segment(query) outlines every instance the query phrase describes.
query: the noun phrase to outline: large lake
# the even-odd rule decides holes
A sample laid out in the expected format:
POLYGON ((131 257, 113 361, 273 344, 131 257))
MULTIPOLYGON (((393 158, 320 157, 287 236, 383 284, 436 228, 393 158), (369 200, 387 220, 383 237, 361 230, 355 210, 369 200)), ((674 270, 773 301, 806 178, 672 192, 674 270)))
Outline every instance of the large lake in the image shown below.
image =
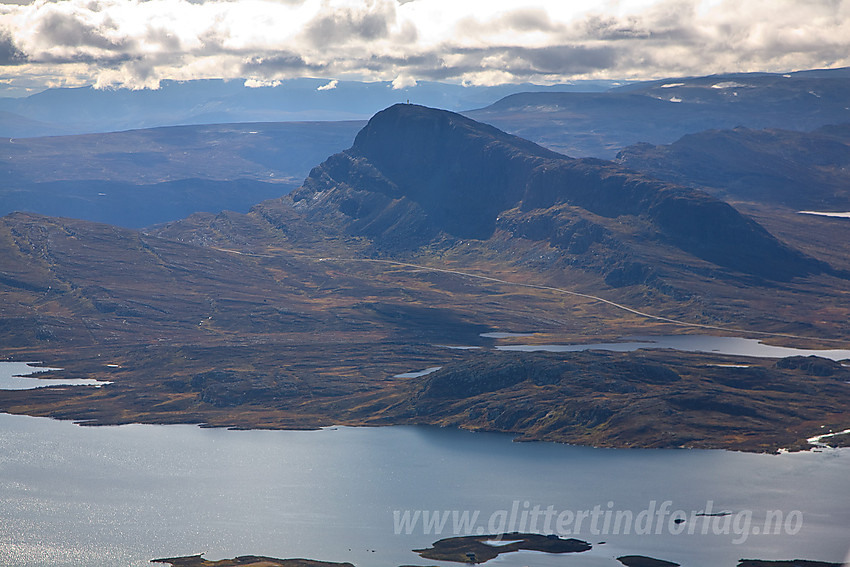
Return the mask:
MULTIPOLYGON (((0 414, 0 563, 5 567, 137 567, 157 557, 205 553, 210 560, 249 554, 354 562, 359 567, 436 564, 409 551, 455 534, 450 514, 442 532, 424 533, 422 511, 479 514, 476 523, 461 533, 496 528, 530 529, 531 512, 550 510, 550 529, 594 543, 592 551, 576 555, 555 556, 529 552, 500 556, 497 566, 620 566, 613 558, 626 554, 641 554, 674 561, 690 567, 735 567, 739 558, 843 560, 850 540, 850 450, 773 455, 691 450, 609 450, 540 443, 514 443, 509 436, 419 427, 339 428, 317 431, 234 431, 185 426, 82 427, 69 422, 0 414), (594 531, 589 515, 577 529, 576 516, 597 506, 600 512, 620 512, 623 523, 617 531, 600 516, 594 531), (783 516, 779 535, 759 533, 769 512, 783 516), (667 513, 647 527, 641 521, 664 506, 667 513), (706 511, 731 512, 730 516, 691 516, 706 511), (676 524, 672 512, 685 511, 687 522, 676 524), (403 526, 405 510, 419 521, 403 526), (624 534, 628 514, 633 515, 629 535, 624 534)), ((544 531, 544 516, 537 514, 537 531, 544 531)))

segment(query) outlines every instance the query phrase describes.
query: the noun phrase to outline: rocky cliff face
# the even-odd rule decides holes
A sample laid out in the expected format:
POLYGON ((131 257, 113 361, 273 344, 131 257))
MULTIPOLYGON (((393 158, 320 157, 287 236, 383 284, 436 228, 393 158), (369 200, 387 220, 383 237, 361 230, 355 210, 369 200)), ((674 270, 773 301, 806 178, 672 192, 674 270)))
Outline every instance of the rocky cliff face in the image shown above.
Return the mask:
POLYGON ((292 202, 309 214, 332 215, 340 211, 352 231, 374 237, 402 241, 411 236, 410 245, 417 246, 441 232, 460 238, 486 239, 492 236, 498 213, 513 206, 521 199, 529 177, 536 168, 560 161, 562 156, 529 142, 454 113, 412 105, 397 105, 376 115, 357 136, 351 149, 333 156, 312 171, 302 187, 292 195, 292 202))
MULTIPOLYGON (((702 261, 770 280, 783 280, 827 269, 823 265, 784 245, 753 221, 726 204, 702 192, 652 179, 613 163, 595 159, 572 159, 457 114, 413 105, 397 105, 377 114, 357 136, 353 147, 330 158, 312 170, 302 187, 282 200, 316 223, 335 226, 347 233, 372 239, 377 247, 391 251, 413 250, 437 239, 490 239, 500 230, 516 237, 543 241, 574 256, 588 252, 593 244, 593 254, 620 258, 633 255, 632 246, 671 246, 702 261)), ((636 273, 652 268, 638 267, 636 273)))

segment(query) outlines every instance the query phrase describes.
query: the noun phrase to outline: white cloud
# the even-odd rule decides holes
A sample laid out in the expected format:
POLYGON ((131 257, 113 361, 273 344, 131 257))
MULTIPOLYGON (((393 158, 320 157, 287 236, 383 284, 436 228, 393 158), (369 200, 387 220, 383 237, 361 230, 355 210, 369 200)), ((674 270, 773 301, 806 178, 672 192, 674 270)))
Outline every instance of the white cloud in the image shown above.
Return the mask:
POLYGON ((281 84, 281 80, 268 80, 249 78, 244 81, 244 86, 248 88, 259 88, 276 87, 281 84))
POLYGON ((850 65, 850 0, 609 0, 531 0, 520 5, 514 0, 416 0, 401 2, 394 0, 40 0, 26 5, 0 5, 0 77, 43 75, 48 80, 143 88, 155 87, 161 79, 247 78, 259 85, 298 76, 393 80, 398 89, 422 80, 447 80, 479 84, 518 81, 554 82, 580 78, 641 78, 736 71, 776 71, 850 65))
POLYGON ((317 87, 318 92, 319 91, 324 91, 333 90, 337 88, 338 84, 338 80, 332 80, 327 83, 327 84, 317 87))
POLYGON ((392 82, 392 89, 398 90, 411 87, 415 87, 417 84, 417 80, 411 76, 402 74, 396 77, 392 82))

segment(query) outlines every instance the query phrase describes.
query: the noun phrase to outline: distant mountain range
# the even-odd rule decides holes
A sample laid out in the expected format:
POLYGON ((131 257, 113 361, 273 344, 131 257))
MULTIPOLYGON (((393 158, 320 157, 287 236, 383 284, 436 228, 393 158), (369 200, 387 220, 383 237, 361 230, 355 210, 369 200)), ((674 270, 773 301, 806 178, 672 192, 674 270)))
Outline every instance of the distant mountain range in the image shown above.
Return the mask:
POLYGON ((9 139, 0 145, 0 215, 18 210, 111 223, 134 228, 177 220, 195 212, 246 211, 259 201, 282 195, 299 186, 315 164, 348 147, 366 120, 301 122, 244 122, 312 117, 367 116, 397 101, 430 102, 433 106, 458 109, 486 106, 463 114, 567 155, 612 158, 623 150, 622 163, 667 181, 701 187, 726 199, 762 198, 800 208, 843 206, 845 157, 840 127, 814 132, 807 138, 776 130, 809 130, 850 121, 850 72, 841 69, 788 74, 738 74, 637 83, 600 92, 556 92, 565 89, 604 89, 609 83, 552 86, 545 92, 516 93, 490 104, 501 95, 536 86, 468 87, 425 82, 405 90, 393 90, 389 83, 338 82, 334 88, 318 79, 302 79, 271 87, 249 88, 240 83, 219 81, 165 82, 159 91, 98 91, 90 88, 49 90, 23 99, 0 99, 0 133, 7 124, 9 139), (153 128, 99 134, 22 138, 16 136, 70 130, 94 130, 209 121, 226 123, 153 128), (738 128, 734 141, 726 135, 707 133, 679 142, 661 157, 627 146, 668 144, 706 129, 738 128), (743 131, 770 128, 773 134, 752 134, 744 141, 743 131), (10 114, 9 107, 30 117, 10 114))
POLYGON ((356 133, 366 122, 271 123, 170 127, 101 134, 4 140, 0 144, 0 214, 22 211, 77 218, 135 228, 176 220, 200 211, 218 212, 224 210, 245 212, 256 203, 284 194, 301 184, 311 167, 329 155, 350 145, 356 133))
POLYGON ((542 86, 530 84, 513 84, 488 87, 427 82, 396 89, 388 82, 329 81, 324 79, 301 78, 263 86, 247 87, 245 81, 223 80, 163 81, 158 90, 98 89, 88 87, 51 89, 22 98, 0 98, 0 137, 28 137, 108 132, 176 125, 265 122, 364 120, 379 110, 395 103, 408 101, 453 110, 462 110, 482 107, 513 93, 531 91, 553 92, 579 90, 586 91, 603 91, 615 84, 611 81, 584 81, 573 84, 542 86))
POLYGON ((619 150, 636 143, 668 144, 687 134, 705 130, 741 127, 807 130, 850 121, 850 72, 847 68, 782 74, 749 73, 680 78, 622 84, 612 81, 588 81, 552 86, 516 84, 485 87, 426 82, 396 90, 390 82, 329 81, 322 79, 292 79, 279 84, 250 88, 242 81, 203 80, 181 82, 163 81, 159 90, 99 90, 89 87, 51 89, 22 98, 0 98, 0 136, 12 138, 106 132, 176 125, 265 122, 364 120, 391 104, 407 102, 455 111, 573 157, 613 158, 619 150))
POLYGON ((740 126, 757 129, 772 128, 795 130, 811 130, 824 125, 850 122, 850 71, 844 69, 783 74, 729 74, 692 78, 677 78, 632 84, 611 89, 602 93, 550 93, 532 92, 510 95, 488 107, 464 114, 573 157, 591 156, 611 159, 622 149, 635 143, 668 144, 685 135, 709 129, 728 129, 740 126))

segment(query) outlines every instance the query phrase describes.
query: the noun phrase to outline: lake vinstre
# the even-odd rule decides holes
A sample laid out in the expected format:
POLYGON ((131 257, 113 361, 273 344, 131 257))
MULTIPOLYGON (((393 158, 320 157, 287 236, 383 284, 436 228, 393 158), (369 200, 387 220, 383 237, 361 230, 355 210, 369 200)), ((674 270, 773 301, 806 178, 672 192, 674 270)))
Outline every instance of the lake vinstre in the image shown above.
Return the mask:
POLYGON ((846 472, 850 466, 850 451, 844 449, 771 455, 708 450, 599 449, 544 443, 511 443, 511 436, 426 427, 332 428, 316 431, 239 431, 183 426, 136 425, 88 427, 42 418, 0 415, 0 541, 4 542, 4 566, 142 567, 152 558, 205 553, 208 559, 231 557, 249 552, 276 557, 303 557, 373 566, 432 565, 411 552, 444 537, 504 531, 553 531, 594 545, 579 558, 525 551, 498 557, 499 566, 615 565, 615 556, 642 554, 696 567, 734 566, 739 558, 805 558, 839 562, 846 551, 850 509, 846 505, 846 472), (762 533, 766 519, 772 513, 771 534, 762 533), (603 512, 594 523, 591 516, 595 507, 603 512), (613 518, 618 511, 622 519, 616 528, 613 518), (680 510, 687 521, 676 522, 680 510))

